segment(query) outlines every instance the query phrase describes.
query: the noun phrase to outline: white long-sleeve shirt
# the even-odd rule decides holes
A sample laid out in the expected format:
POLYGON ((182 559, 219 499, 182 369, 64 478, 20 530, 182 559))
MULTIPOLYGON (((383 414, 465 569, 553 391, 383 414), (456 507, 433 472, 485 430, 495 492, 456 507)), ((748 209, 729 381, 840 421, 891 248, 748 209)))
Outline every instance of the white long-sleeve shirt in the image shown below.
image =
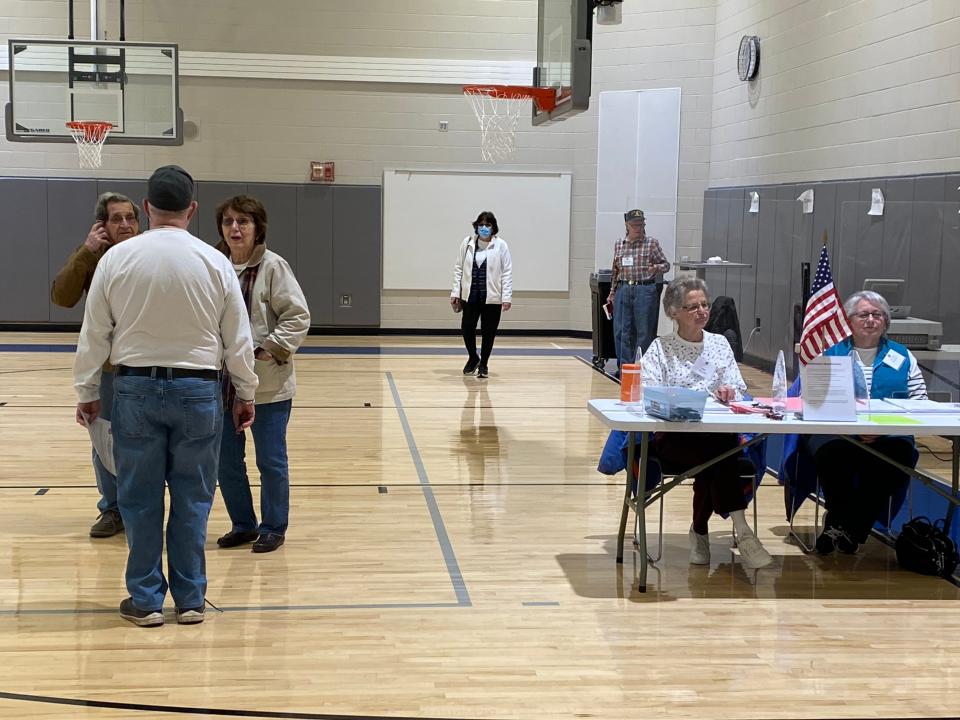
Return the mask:
MULTIPOLYGON (((909 365, 906 391, 908 399, 927 399, 927 393, 924 379, 917 360, 913 353, 907 350, 909 365)), ((879 348, 855 348, 856 360, 864 376, 867 394, 869 396, 872 384, 873 364, 879 348)))
POLYGON ((100 370, 104 362, 134 367, 153 366, 219 370, 225 363, 240 399, 252 401, 257 387, 250 324, 235 270, 225 255, 180 228, 160 227, 120 243, 100 260, 89 291, 74 366, 75 387, 81 403, 99 399, 100 370))
POLYGON ((737 399, 742 399, 746 386, 729 343, 725 336, 704 331, 702 342, 697 343, 684 340, 675 333, 655 339, 642 359, 642 377, 644 386, 675 386, 714 393, 722 384, 734 388, 737 399))

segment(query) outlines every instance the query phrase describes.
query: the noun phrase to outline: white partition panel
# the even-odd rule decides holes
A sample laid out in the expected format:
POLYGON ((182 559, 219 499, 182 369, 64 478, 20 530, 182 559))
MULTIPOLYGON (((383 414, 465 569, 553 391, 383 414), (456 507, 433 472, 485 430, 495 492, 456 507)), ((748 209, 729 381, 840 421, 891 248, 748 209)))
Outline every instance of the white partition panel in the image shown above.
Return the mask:
POLYGON ((383 187, 383 289, 450 289, 454 265, 461 240, 473 231, 471 224, 482 210, 492 211, 497 219, 501 236, 509 245, 513 262, 514 291, 568 291, 569 281, 570 219, 572 173, 536 173, 441 170, 384 170, 383 187))
POLYGON ((648 234, 659 240, 668 259, 675 262, 677 200, 679 165, 680 111, 680 87, 648 90, 600 92, 598 152, 595 263, 597 269, 611 267, 614 242, 624 234, 623 213, 629 209, 640 208, 645 212, 648 234))

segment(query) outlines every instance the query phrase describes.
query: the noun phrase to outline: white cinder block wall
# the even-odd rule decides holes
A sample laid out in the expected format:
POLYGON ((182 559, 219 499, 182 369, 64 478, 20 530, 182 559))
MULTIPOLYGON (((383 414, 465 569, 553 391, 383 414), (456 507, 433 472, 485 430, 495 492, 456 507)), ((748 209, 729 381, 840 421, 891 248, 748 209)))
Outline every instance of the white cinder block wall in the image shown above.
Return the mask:
MULTIPOLYGON (((678 255, 699 256, 703 192, 705 187, 956 170, 960 156, 960 8, 959 0, 625 0, 623 25, 595 28, 594 91, 678 86, 682 87, 678 255), (735 78, 735 52, 744 32, 762 36, 761 78, 751 87, 735 78)), ((479 136, 471 111, 456 86, 184 76, 180 85, 185 116, 199 125, 199 136, 179 148, 105 147, 103 177, 146 177, 157 164, 179 162, 201 179, 304 182, 309 160, 335 160, 338 182, 380 184, 383 167, 488 167, 479 159, 479 136), (440 119, 449 120, 449 133, 436 131, 440 119)), ((127 0, 127 38, 133 40, 178 42, 183 51, 534 62, 537 0, 249 0, 127 0)), ((519 296, 503 327, 589 329, 589 274, 593 267, 597 116, 595 108, 564 123, 534 129, 523 119, 512 169, 574 171, 570 292, 519 296)), ((66 37, 66 0, 0 0, 0 41, 12 37, 66 37)), ((81 176, 73 146, 54 144, 11 144, 0 138, 0 168, 7 175, 81 176)), ((389 291, 383 294, 383 327, 455 327, 443 293, 389 291)), ((100 0, 102 26, 116 38, 118 0, 100 0)), ((77 38, 89 36, 89 3, 76 0, 77 38)), ((0 102, 7 102, 7 74, 0 71, 0 102)), ((451 235, 451 249, 467 231, 466 226, 451 235)), ((412 228, 430 218, 414 218, 412 228)))
POLYGON ((960 2, 955 0, 720 0, 717 12, 710 175, 710 186, 727 186, 954 171, 960 166, 960 2), (751 87, 736 77, 736 54, 742 34, 758 35, 761 40, 760 78, 751 87))

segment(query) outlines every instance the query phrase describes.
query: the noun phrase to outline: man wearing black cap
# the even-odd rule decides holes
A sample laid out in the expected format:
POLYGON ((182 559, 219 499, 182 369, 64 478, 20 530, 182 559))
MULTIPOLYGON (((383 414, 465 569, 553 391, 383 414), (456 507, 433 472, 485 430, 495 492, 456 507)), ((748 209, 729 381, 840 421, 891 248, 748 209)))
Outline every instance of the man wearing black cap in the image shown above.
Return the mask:
POLYGON ((78 422, 98 416, 100 368, 107 359, 114 367, 113 437, 119 489, 118 498, 129 549, 125 580, 130 596, 120 604, 120 616, 142 627, 163 624, 162 609, 168 585, 162 566, 165 488, 169 486, 170 512, 166 530, 169 586, 180 624, 203 622, 206 585, 204 548, 207 522, 215 490, 223 411, 218 370, 226 364, 238 395, 232 413, 238 431, 253 423, 256 382, 249 322, 234 268, 224 255, 185 230, 197 208, 192 177, 179 166, 163 166, 151 176, 144 206, 152 229, 115 247, 100 260, 90 288, 74 366, 78 422))
POLYGON ((657 240, 646 235, 643 210, 635 209, 625 213, 626 236, 615 244, 609 300, 613 307, 614 337, 619 365, 634 362, 638 345, 644 353, 656 337, 657 322, 659 317, 658 301, 659 297, 658 276, 668 272, 671 266, 657 240))

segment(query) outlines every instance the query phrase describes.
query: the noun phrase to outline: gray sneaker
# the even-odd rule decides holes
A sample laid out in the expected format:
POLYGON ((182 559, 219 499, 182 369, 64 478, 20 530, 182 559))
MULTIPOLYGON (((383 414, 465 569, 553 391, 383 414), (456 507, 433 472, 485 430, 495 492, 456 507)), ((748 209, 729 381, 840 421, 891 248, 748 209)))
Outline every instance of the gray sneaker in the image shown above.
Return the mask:
POLYGON ((176 619, 179 624, 194 624, 203 623, 205 616, 205 606, 201 606, 196 608, 176 608, 176 619))
POLYGON ((154 627, 163 625, 164 618, 161 610, 150 611, 137 608, 133 603, 132 598, 128 597, 120 603, 119 613, 122 618, 131 622, 141 627, 154 627))
POLYGON ((100 514, 97 521, 90 528, 90 536, 96 538, 104 538, 111 537, 123 531, 124 527, 121 515, 118 510, 108 510, 100 514))

